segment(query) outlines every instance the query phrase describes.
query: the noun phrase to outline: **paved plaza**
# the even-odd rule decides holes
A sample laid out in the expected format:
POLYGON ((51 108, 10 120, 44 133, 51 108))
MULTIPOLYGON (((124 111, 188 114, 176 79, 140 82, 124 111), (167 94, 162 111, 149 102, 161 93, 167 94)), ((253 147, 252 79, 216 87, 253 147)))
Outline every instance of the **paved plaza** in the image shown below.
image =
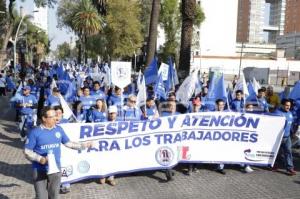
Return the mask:
MULTIPOLYGON (((295 176, 291 177, 286 175, 283 170, 276 172, 272 172, 264 168, 254 167, 255 172, 247 174, 243 173, 238 166, 231 166, 226 168, 227 174, 223 175, 215 172, 212 166, 205 165, 201 165, 198 173, 193 173, 192 176, 186 176, 184 166, 180 165, 175 168, 175 180, 167 183, 165 180, 165 175, 161 171, 151 172, 142 172, 134 174, 128 174, 120 176, 116 176, 117 184, 115 187, 106 184, 100 185, 97 179, 82 181, 71 185, 71 192, 61 196, 62 199, 67 198, 78 199, 76 198, 127 199, 141 199, 145 198, 154 199, 187 199, 191 198, 200 199, 235 199, 239 198, 244 199, 299 199, 300 197, 300 159, 297 151, 295 154, 295 161, 296 169, 299 173, 295 176)), ((31 178, 31 163, 25 159, 22 151, 23 145, 20 140, 14 120, 14 110, 10 109, 7 97, 0 97, 0 149, 1 153, 0 160, 0 199, 21 199, 34 198, 35 194, 31 178)))

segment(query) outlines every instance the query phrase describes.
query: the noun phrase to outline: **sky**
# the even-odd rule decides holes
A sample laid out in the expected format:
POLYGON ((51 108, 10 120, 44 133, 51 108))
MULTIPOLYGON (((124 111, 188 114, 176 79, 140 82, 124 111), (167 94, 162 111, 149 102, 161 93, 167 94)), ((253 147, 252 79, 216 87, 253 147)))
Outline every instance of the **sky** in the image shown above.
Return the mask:
MULTIPOLYGON (((66 42, 70 42, 70 37, 73 37, 74 39, 74 34, 70 32, 65 29, 61 30, 58 28, 57 27, 57 19, 56 14, 57 4, 54 9, 48 9, 48 27, 49 39, 52 40, 50 48, 52 49, 50 50, 55 50, 58 44, 60 44, 66 41, 66 42)), ((33 12, 34 6, 33 0, 25 0, 25 2, 20 1, 22 0, 17 0, 15 8, 18 10, 19 10, 20 6, 22 6, 26 14, 29 14, 33 12)))

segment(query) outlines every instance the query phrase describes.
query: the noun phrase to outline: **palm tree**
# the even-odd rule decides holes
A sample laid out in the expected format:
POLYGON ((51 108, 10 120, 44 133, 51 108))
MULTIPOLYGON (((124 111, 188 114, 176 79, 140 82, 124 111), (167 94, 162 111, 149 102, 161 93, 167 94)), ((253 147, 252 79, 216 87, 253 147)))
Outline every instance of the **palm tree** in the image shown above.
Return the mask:
MULTIPOLYGON (((102 30, 103 19, 102 18, 98 13, 96 9, 92 4, 90 0, 81 0, 81 1, 77 6, 74 11, 72 15, 72 28, 78 35, 81 41, 81 44, 83 44, 83 50, 85 57, 85 63, 87 62, 86 45, 87 41, 87 37, 97 33, 101 30, 102 30)), ((81 61, 80 59, 79 62, 81 61)))
POLYGON ((149 33, 147 45, 147 49, 146 62, 146 66, 148 66, 151 62, 155 54, 157 37, 157 29, 159 20, 160 8, 160 0, 153 0, 152 3, 152 7, 150 23, 149 33))
POLYGON ((182 14, 182 20, 181 41, 180 53, 179 66, 179 75, 181 79, 185 78, 189 73, 190 68, 191 50, 193 34, 193 26, 195 18, 196 10, 196 0, 182 0, 182 6, 181 10, 182 14))

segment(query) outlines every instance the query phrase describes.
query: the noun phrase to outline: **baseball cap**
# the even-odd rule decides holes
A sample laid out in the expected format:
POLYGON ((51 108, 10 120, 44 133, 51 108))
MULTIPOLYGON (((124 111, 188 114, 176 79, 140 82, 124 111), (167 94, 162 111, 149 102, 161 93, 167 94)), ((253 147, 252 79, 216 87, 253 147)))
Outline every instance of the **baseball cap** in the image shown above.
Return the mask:
POLYGON ((31 90, 31 87, 29 86, 25 86, 21 89, 24 90, 31 90))
POLYGON ((117 113, 117 107, 113 105, 109 107, 108 110, 109 113, 117 113))

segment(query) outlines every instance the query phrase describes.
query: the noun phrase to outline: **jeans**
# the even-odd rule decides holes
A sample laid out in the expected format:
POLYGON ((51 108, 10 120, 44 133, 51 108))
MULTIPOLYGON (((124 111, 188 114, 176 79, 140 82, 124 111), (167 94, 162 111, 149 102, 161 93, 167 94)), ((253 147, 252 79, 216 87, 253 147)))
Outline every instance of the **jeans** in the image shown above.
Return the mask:
POLYGON ((34 186, 36 194, 36 198, 39 199, 57 199, 59 198, 59 194, 61 178, 61 172, 52 174, 48 175, 47 175, 46 171, 42 171, 35 169, 33 171, 33 176, 34 186))
POLYGON ((291 139, 290 137, 283 137, 282 140, 280 148, 282 150, 284 157, 284 161, 286 169, 289 170, 294 168, 293 164, 292 149, 291 150, 292 146, 291 139))

